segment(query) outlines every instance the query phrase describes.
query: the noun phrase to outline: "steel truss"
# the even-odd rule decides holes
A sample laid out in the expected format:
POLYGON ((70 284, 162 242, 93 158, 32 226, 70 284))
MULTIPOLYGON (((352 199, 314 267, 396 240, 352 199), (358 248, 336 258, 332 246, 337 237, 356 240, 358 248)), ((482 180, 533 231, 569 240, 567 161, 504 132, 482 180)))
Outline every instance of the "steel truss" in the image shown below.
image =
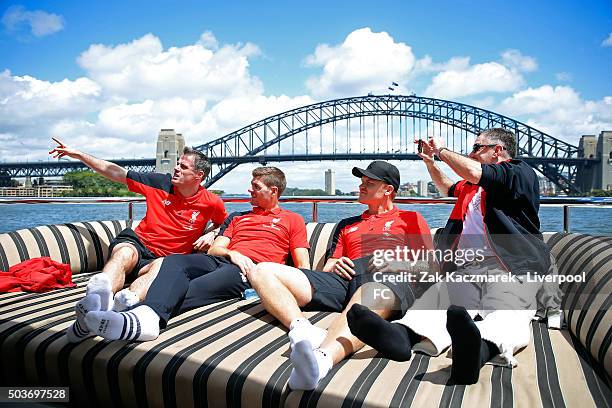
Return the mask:
MULTIPOLYGON (((590 160, 579 159, 577 147, 555 138, 523 123, 500 114, 468 105, 450 101, 416 96, 390 95, 369 95, 359 97, 345 98, 316 103, 274 115, 249 125, 218 139, 196 147, 207 154, 217 166, 217 171, 209 176, 205 185, 210 186, 243 162, 285 161, 287 157, 280 154, 280 142, 295 135, 326 124, 356 118, 379 116, 412 118, 429 122, 446 125, 473 136, 488 128, 499 127, 511 130, 517 135, 518 155, 567 193, 581 193, 575 184, 578 168, 590 160), (267 150, 278 145, 278 155, 266 154, 267 150)), ((338 160, 338 154, 324 155, 308 152, 308 146, 304 152, 292 152, 295 161, 306 160, 338 160)), ((344 159, 365 159, 372 156, 372 152, 342 154, 344 159)), ((455 150, 467 154, 469 148, 465 140, 461 140, 460 146, 456 143, 452 146, 455 150)), ((414 160, 419 159, 414 155, 406 155, 405 159, 414 160)), ((334 126, 334 154, 335 150, 335 130, 334 126)))

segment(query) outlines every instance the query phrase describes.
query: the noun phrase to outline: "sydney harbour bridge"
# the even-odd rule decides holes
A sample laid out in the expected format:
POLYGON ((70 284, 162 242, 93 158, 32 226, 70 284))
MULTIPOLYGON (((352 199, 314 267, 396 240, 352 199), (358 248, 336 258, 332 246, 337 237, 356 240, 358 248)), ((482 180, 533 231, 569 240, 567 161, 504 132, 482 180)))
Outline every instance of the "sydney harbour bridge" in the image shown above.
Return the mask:
MULTIPOLYGON (((445 138, 448 148, 467 155, 477 134, 488 128, 501 127, 514 131, 518 140, 518 156, 568 194, 579 194, 583 192, 579 177, 581 172, 589 169, 598 162, 598 158, 581 158, 577 147, 504 115, 461 103, 412 95, 370 95, 325 101, 297 108, 265 118, 210 142, 194 147, 208 155, 214 167, 206 181, 206 187, 210 186, 242 163, 262 163, 293 161, 364 160, 421 160, 416 153, 415 139, 434 135, 445 138)), ((85 168, 80 162, 62 160, 57 162, 0 163, 0 175, 12 177, 40 177, 61 176, 67 172, 85 168)), ((127 168, 142 171, 152 171, 155 167, 155 159, 111 160, 127 168)))

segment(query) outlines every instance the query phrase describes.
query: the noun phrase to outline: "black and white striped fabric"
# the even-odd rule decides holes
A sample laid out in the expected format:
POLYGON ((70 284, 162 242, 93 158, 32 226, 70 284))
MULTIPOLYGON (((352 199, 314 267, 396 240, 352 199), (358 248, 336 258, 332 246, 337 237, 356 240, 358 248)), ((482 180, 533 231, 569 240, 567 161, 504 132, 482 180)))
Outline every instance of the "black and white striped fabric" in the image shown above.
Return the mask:
POLYGON ((6 271, 11 266, 28 259, 39 257, 49 257, 58 262, 69 264, 73 274, 101 270, 108 256, 108 249, 110 241, 127 225, 126 221, 95 221, 93 222, 73 223, 58 225, 50 225, 20 230, 0 235, 0 270, 6 271))
MULTIPOLYGON (((314 407, 363 406, 370 407, 445 406, 582 406, 609 406, 612 399, 608 375, 595 357, 602 355, 607 363, 609 346, 610 316, 584 308, 566 313, 571 331, 548 330, 540 321, 533 324, 533 344, 516 355, 520 365, 514 369, 486 366, 482 371, 479 383, 472 386, 447 386, 451 360, 446 354, 436 358, 416 354, 409 362, 400 363, 381 358, 369 347, 337 365, 313 392, 292 392, 286 388, 291 366, 288 359, 288 340, 285 329, 265 311, 257 301, 232 300, 193 310, 170 320, 168 327, 155 341, 141 343, 111 342, 94 337, 76 345, 66 342, 65 330, 74 319, 74 303, 84 295, 86 281, 98 270, 97 253, 105 257, 109 239, 106 230, 117 233, 125 223, 92 223, 57 227, 64 241, 56 244, 51 227, 39 227, 40 235, 50 238, 36 240, 31 229, 0 236, 4 265, 14 264, 24 257, 41 255, 43 245, 51 256, 68 254, 77 287, 43 294, 9 293, 0 295, 0 385, 64 385, 70 387, 72 403, 77 406, 124 406, 147 407, 175 406, 314 407), (604 335, 599 334, 597 322, 604 327, 604 335), (99 232, 97 242, 91 231, 99 232), (79 256, 79 248, 87 255, 79 256), (77 231, 81 239, 74 238, 77 231)), ((568 273, 591 262, 579 252, 592 245, 591 279, 610 279, 609 266, 602 275, 597 268, 612 248, 608 240, 578 235, 555 234, 547 238, 559 260, 561 273, 568 273)), ((315 266, 323 264, 325 251, 330 244, 334 224, 311 224, 307 226, 312 248, 312 261, 315 266)), ((335 315, 328 313, 308 313, 311 322, 326 328, 335 315)), ((588 285, 608 288, 598 280, 588 285)))

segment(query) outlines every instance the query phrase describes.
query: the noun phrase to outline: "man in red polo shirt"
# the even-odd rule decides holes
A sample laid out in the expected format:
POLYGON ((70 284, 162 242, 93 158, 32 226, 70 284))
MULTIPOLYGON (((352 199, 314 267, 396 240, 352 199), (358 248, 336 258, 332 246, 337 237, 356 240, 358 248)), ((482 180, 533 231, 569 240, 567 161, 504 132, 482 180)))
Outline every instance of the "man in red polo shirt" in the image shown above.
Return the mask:
POLYGON ((411 305, 415 297, 410 285, 392 283, 388 281, 381 284, 373 273, 372 255, 378 250, 402 247, 425 250, 433 248, 428 225, 418 212, 399 210, 393 203, 400 181, 399 171, 394 165, 380 161, 374 161, 365 169, 353 168, 352 174, 361 178, 359 202, 369 207, 362 215, 342 220, 338 225, 329 254, 331 254, 322 271, 315 271, 266 262, 259 264, 249 277, 254 289, 259 293, 263 306, 284 325, 289 328, 289 337, 292 350, 290 358, 294 366, 289 381, 291 389, 312 390, 334 365, 365 345, 349 331, 346 314, 353 304, 365 302, 383 318, 388 318, 396 312, 405 312, 411 305), (307 311, 325 311, 342 312, 326 330, 313 326, 304 316, 300 309, 307 311), (385 296, 376 296, 381 291, 386 291, 385 296))
POLYGON ((59 145, 49 153, 58 158, 66 156, 79 160, 96 172, 113 181, 126 184, 129 190, 143 195, 146 199, 147 211, 144 217, 134 230, 128 227, 117 235, 109 247, 109 258, 100 274, 93 276, 88 283, 86 295, 76 306, 76 322, 66 331, 69 341, 78 342, 92 335, 87 328, 84 319, 86 313, 93 310, 105 310, 129 307, 143 299, 152 280, 159 270, 161 258, 171 254, 188 254, 197 249, 207 249, 214 238, 213 233, 204 234, 222 224, 227 215, 223 202, 218 196, 203 188, 201 184, 208 174, 211 166, 205 154, 187 147, 175 166, 173 175, 157 173, 139 173, 66 146, 60 141, 53 139, 59 145), (129 288, 121 290, 130 274, 134 280, 129 288), (207 231, 203 231, 210 219, 213 225, 207 231))
POLYGON ((307 232, 303 218, 297 214, 279 207, 278 200, 286 185, 285 174, 275 167, 261 167, 254 170, 250 188, 252 211, 231 214, 228 218, 207 254, 173 255, 165 258, 159 274, 151 286, 143 303, 137 307, 126 312, 91 312, 86 315, 86 322, 91 331, 110 340, 120 339, 145 341, 155 339, 159 334, 160 327, 164 329, 170 317, 193 308, 233 298, 239 298, 250 285, 247 278, 257 263, 266 261, 284 263, 290 253, 295 264, 303 268, 309 265, 307 232))

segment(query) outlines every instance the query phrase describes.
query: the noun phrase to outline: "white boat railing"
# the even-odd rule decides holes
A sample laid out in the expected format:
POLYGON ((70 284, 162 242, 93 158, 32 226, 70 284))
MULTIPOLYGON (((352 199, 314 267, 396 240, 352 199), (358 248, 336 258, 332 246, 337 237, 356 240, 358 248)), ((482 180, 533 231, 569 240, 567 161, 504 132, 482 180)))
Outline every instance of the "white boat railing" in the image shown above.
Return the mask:
MULTIPOLYGON (((0 198, 0 204, 89 204, 112 203, 128 203, 128 219, 133 220, 133 204, 146 202, 144 197, 73 197, 51 198, 24 198, 13 197, 9 198, 0 198)), ((563 206, 563 232, 570 232, 570 211, 572 207, 605 207, 612 206, 612 197, 540 197, 540 204, 546 206, 563 206)), ((279 198, 281 203, 312 203, 312 222, 318 222, 318 205, 325 203, 357 203, 358 196, 287 196, 279 198)), ((456 198, 401 197, 396 197, 394 201, 399 204, 429 204, 434 205, 455 203, 456 198)), ((225 203, 246 203, 250 201, 250 197, 240 196, 234 197, 228 196, 222 198, 225 203)))

